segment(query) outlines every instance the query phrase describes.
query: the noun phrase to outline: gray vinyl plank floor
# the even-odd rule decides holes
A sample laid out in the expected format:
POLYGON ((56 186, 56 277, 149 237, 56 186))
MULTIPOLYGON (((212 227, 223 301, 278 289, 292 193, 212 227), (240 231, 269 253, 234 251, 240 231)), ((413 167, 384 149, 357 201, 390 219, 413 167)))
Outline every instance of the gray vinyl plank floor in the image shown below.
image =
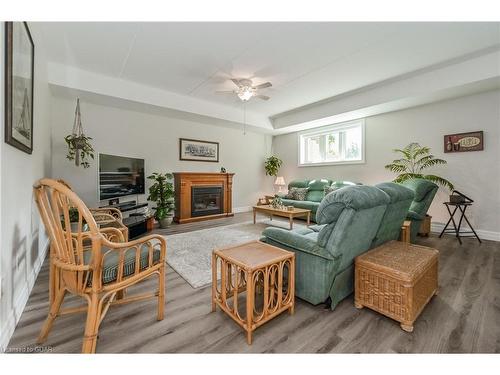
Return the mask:
MULTIPOLYGON (((420 238, 418 243, 440 250, 439 269, 439 294, 432 299, 416 322, 413 333, 401 331, 398 323, 366 308, 358 310, 354 307, 352 296, 341 302, 334 311, 296 299, 295 315, 284 313, 254 331, 252 346, 246 345, 246 336, 242 329, 221 311, 210 312, 211 286, 194 289, 171 268, 167 267, 165 320, 156 321, 156 300, 149 300, 111 308, 100 326, 97 353, 340 353, 500 353, 500 242, 484 241, 480 245, 476 240, 465 239, 462 246, 454 237, 448 236, 441 239, 432 234, 429 238, 420 238)), ((45 262, 7 350, 14 351, 19 348, 33 347, 48 310, 48 268, 45 262)), ((85 314, 72 314, 57 318, 45 346, 55 353, 80 353, 85 320, 85 314)), ((167 235, 251 220, 251 214, 245 213, 234 217, 191 224, 175 225, 165 230, 157 229, 156 233, 167 235)), ((151 290, 155 285, 152 278, 127 293, 151 290)), ((66 302, 74 302, 74 296, 66 302)))

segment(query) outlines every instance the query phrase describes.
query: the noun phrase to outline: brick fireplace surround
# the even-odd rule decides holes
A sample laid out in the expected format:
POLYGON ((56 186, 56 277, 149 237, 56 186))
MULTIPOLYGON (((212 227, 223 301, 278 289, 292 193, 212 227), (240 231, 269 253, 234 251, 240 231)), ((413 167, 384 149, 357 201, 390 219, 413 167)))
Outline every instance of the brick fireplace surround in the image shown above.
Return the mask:
POLYGON ((234 173, 214 173, 192 172, 179 172, 174 174, 175 198, 175 212, 174 221, 180 223, 186 223, 223 217, 234 216, 232 209, 232 182, 234 173), (193 188, 210 188, 213 187, 220 187, 222 195, 219 200, 212 199, 211 204, 221 204, 220 210, 213 210, 214 214, 209 214, 210 207, 200 208, 208 214, 200 216, 193 215, 193 199, 193 188))

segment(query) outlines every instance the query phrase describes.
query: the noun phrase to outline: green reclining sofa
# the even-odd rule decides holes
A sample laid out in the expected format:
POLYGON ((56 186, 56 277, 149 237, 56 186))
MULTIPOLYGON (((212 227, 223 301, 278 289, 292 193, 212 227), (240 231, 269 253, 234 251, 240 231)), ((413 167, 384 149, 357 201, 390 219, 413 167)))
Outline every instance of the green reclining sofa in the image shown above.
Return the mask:
POLYGON ((372 242, 371 249, 389 241, 400 239, 401 228, 407 216, 409 208, 413 201, 415 195, 412 190, 399 184, 392 182, 383 182, 374 186, 386 193, 390 199, 386 212, 385 212, 376 235, 372 242))
POLYGON ((416 178, 402 182, 402 185, 414 191, 415 196, 408 212, 407 219, 411 221, 410 234, 410 239, 411 243, 415 243, 421 224, 426 215, 429 208, 438 190, 438 185, 429 180, 416 178))
POLYGON ((356 185, 356 183, 345 181, 333 181, 329 179, 315 179, 313 180, 294 180, 289 183, 288 189, 295 187, 296 188, 307 188, 308 190, 304 201, 282 198, 283 203, 288 206, 292 206, 299 208, 311 210, 311 220, 316 223, 315 216, 318 208, 325 195, 324 190, 327 185, 338 189, 343 187, 356 185))
POLYGON ((327 195, 319 205, 316 215, 316 221, 319 225, 312 228, 302 228, 291 231, 279 228, 271 227, 267 228, 263 231, 261 241, 295 252, 296 271, 295 276, 295 295, 315 305, 329 301, 332 309, 353 291, 353 262, 354 258, 369 249, 378 230, 380 222, 390 201, 389 196, 381 190, 372 186, 348 186, 335 191, 327 195))
POLYGON ((354 278, 354 258, 371 248, 387 241, 399 239, 401 227, 406 216, 414 195, 411 190, 394 183, 383 183, 376 186, 353 186, 342 188, 327 195, 319 206, 316 219, 319 225, 298 229, 291 231, 271 227, 264 229, 261 241, 295 252, 296 256, 296 268, 295 287, 297 296, 315 305, 324 302, 329 303, 332 311, 338 303, 353 292, 354 278))

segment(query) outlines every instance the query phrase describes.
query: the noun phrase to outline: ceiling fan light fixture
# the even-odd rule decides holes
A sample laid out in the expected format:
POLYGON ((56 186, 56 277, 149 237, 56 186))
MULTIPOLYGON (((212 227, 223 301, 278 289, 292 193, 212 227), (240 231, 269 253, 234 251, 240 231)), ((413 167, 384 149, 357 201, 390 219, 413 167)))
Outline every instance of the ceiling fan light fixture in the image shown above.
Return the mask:
POLYGON ((238 97, 243 101, 247 101, 254 96, 254 90, 250 87, 246 86, 240 88, 237 93, 238 97))

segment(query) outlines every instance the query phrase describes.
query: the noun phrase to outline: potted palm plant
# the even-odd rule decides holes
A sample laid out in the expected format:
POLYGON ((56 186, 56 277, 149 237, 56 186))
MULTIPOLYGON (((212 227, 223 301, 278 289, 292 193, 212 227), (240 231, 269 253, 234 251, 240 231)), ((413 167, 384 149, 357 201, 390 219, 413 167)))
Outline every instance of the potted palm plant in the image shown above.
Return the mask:
POLYGON ((160 228, 165 228, 172 224, 174 207, 174 190, 172 180, 174 176, 170 173, 154 173, 147 177, 155 182, 149 189, 148 201, 156 202, 155 213, 155 219, 159 222, 160 228))
POLYGON ((455 189, 452 183, 444 178, 433 174, 425 174, 424 170, 437 165, 443 165, 447 163, 445 160, 433 157, 435 156, 430 153, 430 147, 421 146, 417 143, 411 143, 402 149, 395 149, 394 152, 400 154, 402 158, 393 160, 393 162, 385 166, 385 168, 399 175, 393 181, 397 183, 400 183, 410 179, 420 178, 429 180, 450 190, 455 189))

